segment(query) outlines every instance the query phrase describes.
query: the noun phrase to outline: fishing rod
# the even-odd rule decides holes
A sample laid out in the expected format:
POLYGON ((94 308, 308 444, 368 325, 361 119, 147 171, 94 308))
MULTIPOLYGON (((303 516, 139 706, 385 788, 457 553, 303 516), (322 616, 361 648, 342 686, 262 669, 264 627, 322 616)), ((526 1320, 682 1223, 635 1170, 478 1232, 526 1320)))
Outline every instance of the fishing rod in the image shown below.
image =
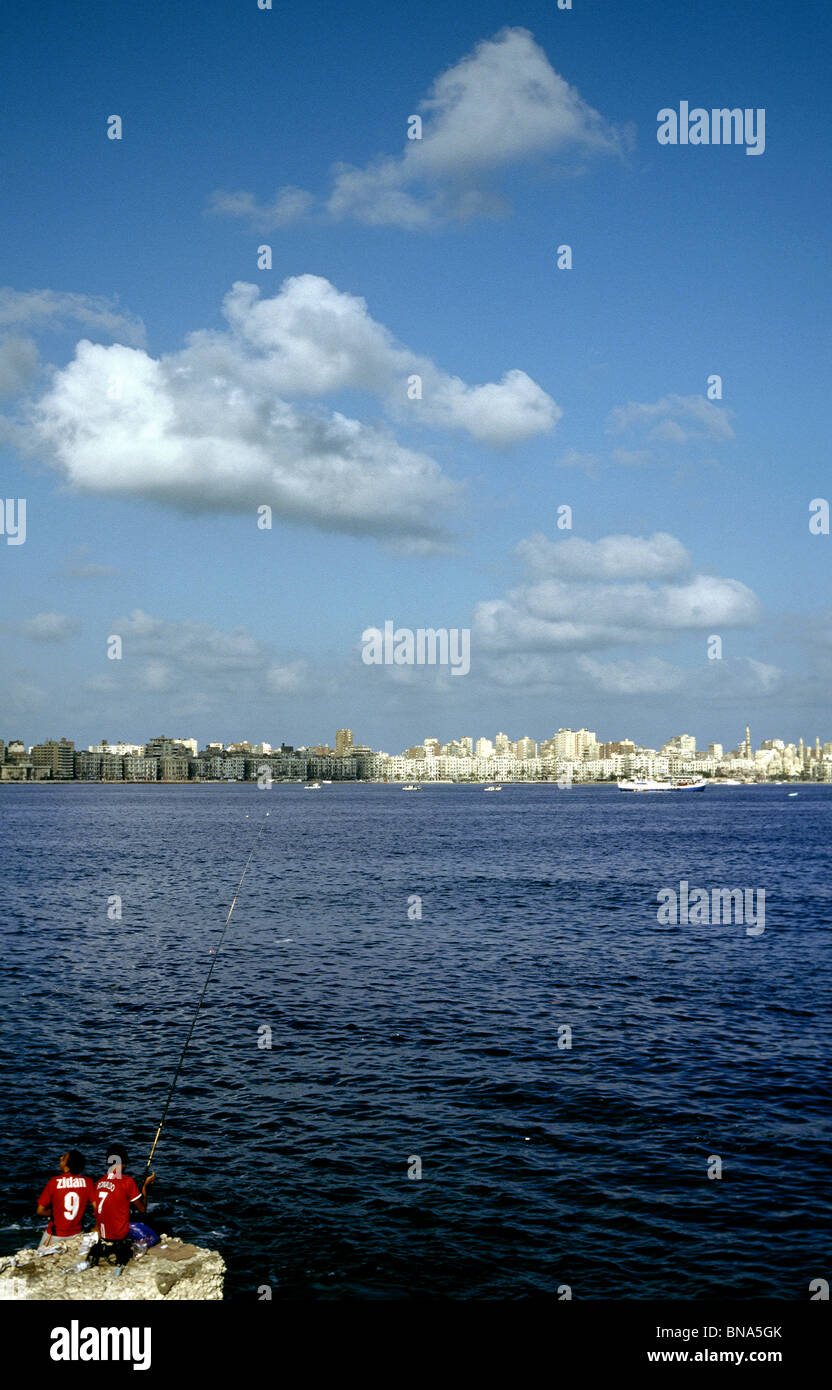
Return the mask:
POLYGON ((212 959, 169 1090, 158 1127, 145 1166, 145 1179, 149 1172, 154 1153, 160 1137, 175 1088, 208 986, 236 903, 252 858, 265 825, 265 819, 270 815, 267 811, 250 851, 236 889, 216 948, 212 955, 212 959))

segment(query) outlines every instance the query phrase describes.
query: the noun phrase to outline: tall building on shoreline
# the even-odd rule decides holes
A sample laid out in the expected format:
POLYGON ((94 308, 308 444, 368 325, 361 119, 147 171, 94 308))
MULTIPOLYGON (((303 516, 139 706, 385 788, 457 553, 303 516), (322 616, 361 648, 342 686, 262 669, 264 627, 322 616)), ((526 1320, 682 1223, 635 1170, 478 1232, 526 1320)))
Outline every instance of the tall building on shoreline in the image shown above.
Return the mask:
POLYGON ((74 778, 75 743, 63 738, 59 741, 48 740, 42 744, 33 746, 31 750, 31 763, 36 770, 47 771, 52 778, 69 779, 74 778))

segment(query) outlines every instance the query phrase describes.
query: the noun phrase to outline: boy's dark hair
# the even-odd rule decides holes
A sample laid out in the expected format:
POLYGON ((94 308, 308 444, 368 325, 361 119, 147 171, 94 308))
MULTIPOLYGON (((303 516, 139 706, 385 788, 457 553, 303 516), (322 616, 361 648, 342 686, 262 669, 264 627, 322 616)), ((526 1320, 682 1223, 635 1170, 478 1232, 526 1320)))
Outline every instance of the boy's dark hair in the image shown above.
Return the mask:
POLYGON ((81 1152, 77 1150, 68 1150, 67 1159, 69 1171, 73 1176, 82 1174, 85 1167, 85 1158, 81 1152))
POLYGON ((125 1171, 128 1165, 128 1157, 126 1149, 119 1145, 108 1147, 106 1153, 108 1165, 115 1159, 120 1160, 122 1171, 125 1171))

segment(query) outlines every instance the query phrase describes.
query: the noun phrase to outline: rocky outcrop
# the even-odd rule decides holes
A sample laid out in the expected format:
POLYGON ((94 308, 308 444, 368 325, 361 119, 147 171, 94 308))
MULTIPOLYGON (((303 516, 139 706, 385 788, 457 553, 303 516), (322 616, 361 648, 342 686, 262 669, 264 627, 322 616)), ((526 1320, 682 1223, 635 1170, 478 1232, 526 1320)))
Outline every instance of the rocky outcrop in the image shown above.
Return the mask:
POLYGON ((79 1270, 75 1267, 82 1261, 80 1236, 61 1241, 56 1253, 42 1254, 35 1249, 22 1249, 13 1256, 0 1258, 0 1299, 55 1301, 72 1300, 133 1301, 222 1300, 225 1263, 219 1252, 202 1248, 163 1234, 159 1243, 139 1258, 133 1258, 120 1271, 110 1263, 79 1270))

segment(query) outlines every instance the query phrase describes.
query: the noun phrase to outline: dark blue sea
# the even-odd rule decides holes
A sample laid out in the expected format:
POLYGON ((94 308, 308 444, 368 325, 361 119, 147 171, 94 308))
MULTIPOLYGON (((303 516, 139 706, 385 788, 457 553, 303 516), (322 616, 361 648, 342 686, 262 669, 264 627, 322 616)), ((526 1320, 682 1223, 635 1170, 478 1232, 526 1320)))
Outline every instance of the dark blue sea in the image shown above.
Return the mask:
POLYGON ((125 1142, 141 1170, 233 892, 267 809, 269 813, 222 948, 156 1156, 155 1216, 164 1230, 221 1249, 229 1265, 227 1297, 255 1301, 269 1285, 273 1299, 556 1298, 566 1285, 575 1299, 807 1299, 810 1281, 830 1274, 829 1104, 832 787, 737 787, 641 798, 606 787, 506 786, 498 796, 472 786, 433 786, 411 795, 392 785, 273 786, 0 786, 3 903, 0 972, 3 1157, 0 1251, 38 1241, 34 1200, 65 1148, 81 1147, 96 1178, 113 1143, 125 1142), (751 936, 741 923, 660 925, 656 893, 684 881, 694 886, 765 889, 765 932, 751 936), (122 899, 122 920, 107 918, 115 894, 122 899))

